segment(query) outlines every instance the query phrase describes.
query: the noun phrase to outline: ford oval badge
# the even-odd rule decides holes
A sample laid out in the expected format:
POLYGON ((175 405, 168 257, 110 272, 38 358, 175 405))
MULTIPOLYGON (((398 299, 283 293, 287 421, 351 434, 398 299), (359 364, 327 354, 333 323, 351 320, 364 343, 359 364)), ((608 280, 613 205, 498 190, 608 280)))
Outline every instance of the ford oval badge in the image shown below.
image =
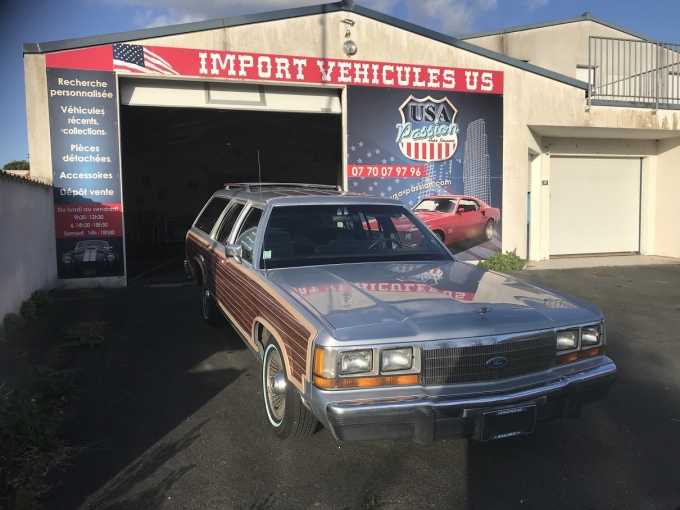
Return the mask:
POLYGON ((505 367, 507 365, 508 361, 505 357, 498 357, 490 359, 486 364, 491 368, 496 369, 497 369, 505 367))

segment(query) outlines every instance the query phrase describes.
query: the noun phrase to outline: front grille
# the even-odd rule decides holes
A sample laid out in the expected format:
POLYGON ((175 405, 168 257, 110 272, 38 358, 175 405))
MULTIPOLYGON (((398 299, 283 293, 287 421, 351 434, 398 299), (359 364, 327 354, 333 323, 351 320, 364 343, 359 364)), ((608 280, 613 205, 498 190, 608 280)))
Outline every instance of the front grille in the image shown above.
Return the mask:
POLYGON ((556 349, 556 343, 554 333, 539 336, 508 341, 499 344, 423 350, 423 385, 433 385, 479 382, 500 380, 549 369, 553 365, 556 349), (492 368, 487 365, 488 360, 501 356, 507 359, 507 364, 502 368, 492 368))

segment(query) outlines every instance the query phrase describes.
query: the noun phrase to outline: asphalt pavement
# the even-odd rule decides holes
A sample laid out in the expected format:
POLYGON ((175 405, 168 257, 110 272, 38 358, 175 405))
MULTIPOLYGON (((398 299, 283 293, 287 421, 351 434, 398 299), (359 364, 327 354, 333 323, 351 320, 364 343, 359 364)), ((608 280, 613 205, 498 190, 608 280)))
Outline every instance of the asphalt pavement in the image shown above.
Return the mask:
POLYGON ((579 297, 601 307, 607 319, 608 337, 607 353, 619 366, 619 378, 608 398, 585 407, 580 419, 554 421, 540 425, 532 435, 485 443, 463 440, 440 441, 428 447, 392 442, 341 443, 324 428, 302 442, 281 442, 270 433, 262 400, 260 365, 229 326, 216 329, 203 324, 199 288, 188 286, 135 287, 103 291, 87 304, 99 308, 108 327, 104 344, 86 351, 78 364, 81 398, 64 417, 64 431, 71 444, 83 447, 64 471, 50 474, 56 486, 46 503, 50 509, 237 509, 260 510, 309 509, 639 509, 680 510, 680 265, 517 272, 516 275, 579 297))

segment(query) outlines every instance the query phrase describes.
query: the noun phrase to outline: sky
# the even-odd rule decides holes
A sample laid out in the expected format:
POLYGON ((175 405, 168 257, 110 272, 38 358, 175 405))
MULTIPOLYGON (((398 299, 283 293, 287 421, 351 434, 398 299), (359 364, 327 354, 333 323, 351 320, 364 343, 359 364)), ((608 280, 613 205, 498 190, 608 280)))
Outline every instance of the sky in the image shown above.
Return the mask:
MULTIPOLYGON (((23 69, 22 43, 46 42, 195 21, 288 8, 325 2, 319 0, 0 0, 0 167, 11 160, 29 158, 28 150, 23 69)), ((680 0, 521 0, 356 0, 359 4, 453 36, 472 32, 496 29, 578 16, 587 11, 600 18, 663 42, 680 43, 680 35, 677 22, 680 17, 680 0)))

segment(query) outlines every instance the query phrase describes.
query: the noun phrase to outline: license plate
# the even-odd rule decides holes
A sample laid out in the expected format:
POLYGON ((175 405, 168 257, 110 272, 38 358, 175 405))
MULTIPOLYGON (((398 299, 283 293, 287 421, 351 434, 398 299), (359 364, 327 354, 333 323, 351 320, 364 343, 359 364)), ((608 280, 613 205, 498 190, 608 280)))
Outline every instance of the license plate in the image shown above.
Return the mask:
POLYGON ((536 416, 536 405, 528 405, 524 406, 502 409, 484 413, 482 417, 482 429, 481 440, 484 441, 500 439, 519 435, 532 433, 534 429, 536 416))

